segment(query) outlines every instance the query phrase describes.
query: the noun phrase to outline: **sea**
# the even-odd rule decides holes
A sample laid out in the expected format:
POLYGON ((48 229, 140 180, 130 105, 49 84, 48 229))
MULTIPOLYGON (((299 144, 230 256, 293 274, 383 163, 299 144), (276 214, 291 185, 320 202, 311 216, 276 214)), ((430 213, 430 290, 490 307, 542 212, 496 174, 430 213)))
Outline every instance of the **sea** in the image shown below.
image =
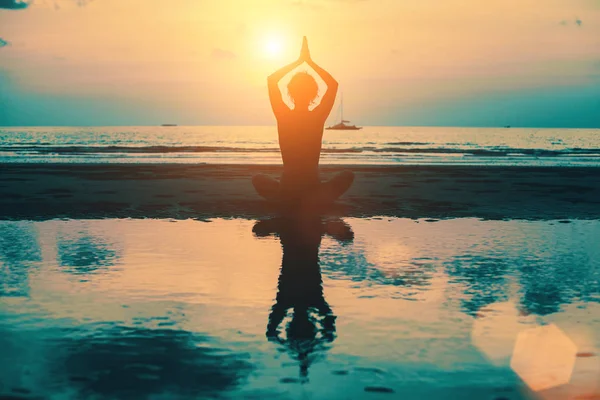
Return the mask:
MULTIPOLYGON (((276 126, 140 126, 133 127, 0 127, 0 163, 168 163, 211 164, 281 164, 276 126)), ((478 128, 433 127, 367 127, 356 131, 324 131, 321 164, 372 165, 446 165, 453 164, 476 165, 529 166, 600 166, 600 129, 478 128)))

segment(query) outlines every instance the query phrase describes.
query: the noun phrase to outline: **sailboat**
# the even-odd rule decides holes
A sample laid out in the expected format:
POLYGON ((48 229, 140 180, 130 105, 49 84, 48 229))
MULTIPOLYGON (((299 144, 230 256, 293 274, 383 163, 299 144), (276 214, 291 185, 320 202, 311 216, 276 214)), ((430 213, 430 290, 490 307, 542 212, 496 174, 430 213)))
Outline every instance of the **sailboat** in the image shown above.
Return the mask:
POLYGON ((328 130, 358 130, 362 129, 362 127, 358 127, 354 125, 347 125, 346 123, 350 124, 350 121, 346 120, 343 119, 343 96, 341 96, 340 110, 341 112, 341 122, 326 128, 328 130))

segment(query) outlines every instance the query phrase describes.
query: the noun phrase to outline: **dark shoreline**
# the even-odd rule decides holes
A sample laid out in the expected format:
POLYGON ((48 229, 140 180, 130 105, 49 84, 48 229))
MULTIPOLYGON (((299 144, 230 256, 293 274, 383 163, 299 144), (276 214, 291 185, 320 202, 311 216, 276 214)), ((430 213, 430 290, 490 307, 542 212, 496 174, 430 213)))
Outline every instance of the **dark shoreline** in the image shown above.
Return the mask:
MULTIPOLYGON (((60 218, 92 219, 101 218, 171 218, 175 219, 242 218, 256 219, 272 216, 277 210, 257 196, 251 184, 251 176, 261 173, 277 177, 282 170, 278 165, 86 164, 0 164, 0 220, 42 220, 60 218)), ((357 176, 354 185, 328 214, 347 217, 460 218, 551 220, 572 219, 600 219, 600 168, 584 167, 430 166, 327 166, 320 167, 324 178, 343 169, 353 170, 357 176)))

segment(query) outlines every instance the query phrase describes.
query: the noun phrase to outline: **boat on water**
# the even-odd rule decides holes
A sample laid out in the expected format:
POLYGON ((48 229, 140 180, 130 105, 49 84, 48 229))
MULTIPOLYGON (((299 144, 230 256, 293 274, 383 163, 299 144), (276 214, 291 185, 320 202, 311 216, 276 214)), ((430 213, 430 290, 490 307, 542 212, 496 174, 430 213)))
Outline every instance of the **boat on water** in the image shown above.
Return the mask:
POLYGON ((176 124, 163 124, 160 126, 167 127, 173 127, 178 125, 176 124))
POLYGON ((339 123, 326 128, 326 130, 358 130, 362 129, 362 127, 358 127, 354 125, 349 125, 345 124, 350 122, 351 121, 343 120, 339 123))
POLYGON ((326 130, 358 130, 362 129, 362 127, 358 127, 355 125, 349 125, 350 121, 346 120, 344 120, 343 115, 343 95, 341 98, 340 106, 341 118, 340 122, 334 125, 327 127, 326 130))

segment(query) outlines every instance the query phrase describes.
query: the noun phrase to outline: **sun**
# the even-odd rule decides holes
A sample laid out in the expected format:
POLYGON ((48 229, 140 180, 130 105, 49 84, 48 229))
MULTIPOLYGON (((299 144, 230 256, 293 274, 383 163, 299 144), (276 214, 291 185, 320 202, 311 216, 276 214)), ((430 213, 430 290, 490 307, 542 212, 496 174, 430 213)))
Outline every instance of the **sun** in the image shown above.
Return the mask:
POLYGON ((283 43, 281 39, 277 37, 267 37, 264 42, 263 48, 265 55, 271 58, 276 58, 282 55, 283 47, 283 43))

